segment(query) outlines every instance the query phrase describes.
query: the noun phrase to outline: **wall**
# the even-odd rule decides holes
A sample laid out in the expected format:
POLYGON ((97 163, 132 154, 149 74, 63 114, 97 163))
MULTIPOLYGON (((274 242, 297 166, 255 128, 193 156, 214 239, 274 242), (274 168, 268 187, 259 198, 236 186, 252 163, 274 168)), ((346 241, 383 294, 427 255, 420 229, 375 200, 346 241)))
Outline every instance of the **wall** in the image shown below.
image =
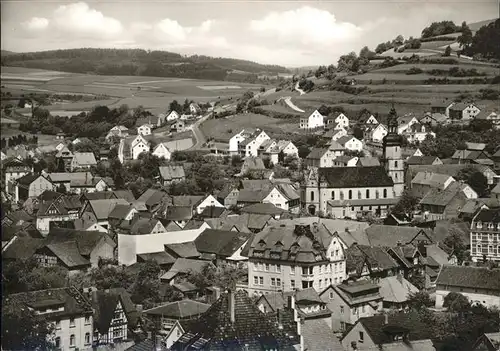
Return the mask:
POLYGON ((469 301, 473 303, 478 302, 487 307, 500 306, 500 292, 483 289, 464 288, 452 287, 448 287, 445 289, 443 285, 438 285, 436 289, 436 308, 442 308, 445 297, 451 292, 457 292, 462 294, 467 297, 469 301))
POLYGON ((106 236, 107 237, 103 237, 90 254, 90 258, 91 266, 94 268, 98 267, 99 258, 112 259, 114 258, 114 244, 112 241, 112 239, 106 236))
POLYGON ((201 228, 193 230, 187 230, 161 233, 159 234, 137 235, 118 234, 118 260, 119 264, 130 265, 136 263, 136 259, 137 254, 150 253, 163 251, 165 244, 190 242, 196 239, 206 227, 202 226, 201 228))
POLYGON ((327 209, 327 200, 349 200, 349 190, 353 191, 352 192, 352 199, 377 199, 376 195, 378 190, 379 195, 378 199, 382 199, 385 198, 389 199, 394 198, 393 188, 389 186, 390 187, 370 187, 348 188, 322 188, 320 192, 321 197, 320 210, 326 213, 327 209), (384 188, 386 191, 387 196, 384 198, 384 188), (358 197, 358 192, 361 192, 361 197, 358 197), (367 189, 369 193, 367 198, 366 194, 367 189), (343 198, 340 196, 343 191, 343 198))
POLYGON ((75 326, 70 328, 70 319, 64 319, 60 321, 60 329, 55 329, 54 332, 53 338, 60 337, 61 341, 61 345, 60 349, 64 350, 87 349, 91 348, 91 344, 85 344, 85 334, 90 332, 90 343, 92 343, 93 327, 93 321, 92 317, 90 317, 87 324, 85 322, 85 318, 82 316, 75 318, 75 326), (73 333, 75 336, 75 347, 70 347, 70 337, 73 333))
POLYGON ((345 337, 341 341, 342 345, 346 351, 363 350, 368 349, 372 350, 377 350, 378 346, 372 341, 368 333, 364 327, 358 322, 345 337), (364 337, 361 344, 359 337, 362 332, 364 337), (353 348, 352 345, 353 342, 355 342, 358 348, 353 348))
POLYGON ((288 211, 288 206, 287 199, 275 188, 273 188, 273 189, 266 198, 262 200, 262 203, 271 203, 275 205, 275 206, 284 210, 288 211))

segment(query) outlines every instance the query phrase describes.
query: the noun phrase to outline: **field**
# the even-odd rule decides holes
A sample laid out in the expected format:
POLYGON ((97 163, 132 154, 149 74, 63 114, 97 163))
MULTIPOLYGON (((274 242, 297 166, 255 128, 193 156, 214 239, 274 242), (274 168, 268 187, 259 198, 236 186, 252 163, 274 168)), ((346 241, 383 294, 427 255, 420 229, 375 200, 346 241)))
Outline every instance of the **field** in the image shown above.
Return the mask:
POLYGON ((148 77, 134 76, 105 76, 77 74, 16 67, 1 67, 1 74, 2 91, 9 91, 13 94, 48 93, 100 96, 107 96, 111 98, 101 101, 79 102, 53 106, 48 109, 55 110, 87 110, 98 104, 114 107, 125 104, 132 108, 142 106, 154 113, 165 112, 170 102, 174 100, 182 101, 186 98, 201 103, 241 96, 246 90, 258 91, 262 85, 193 79, 148 77))

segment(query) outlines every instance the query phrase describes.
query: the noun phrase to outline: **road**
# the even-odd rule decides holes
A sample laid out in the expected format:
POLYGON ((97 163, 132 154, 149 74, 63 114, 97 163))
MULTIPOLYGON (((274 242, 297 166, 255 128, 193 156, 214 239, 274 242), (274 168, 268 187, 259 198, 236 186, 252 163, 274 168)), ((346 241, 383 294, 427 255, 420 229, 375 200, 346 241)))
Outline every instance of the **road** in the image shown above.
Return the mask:
POLYGON ((212 113, 210 112, 196 121, 191 127, 194 137, 196 141, 193 145, 189 150, 193 150, 200 149, 206 142, 206 141, 205 137, 200 128, 200 125, 212 116, 212 113))

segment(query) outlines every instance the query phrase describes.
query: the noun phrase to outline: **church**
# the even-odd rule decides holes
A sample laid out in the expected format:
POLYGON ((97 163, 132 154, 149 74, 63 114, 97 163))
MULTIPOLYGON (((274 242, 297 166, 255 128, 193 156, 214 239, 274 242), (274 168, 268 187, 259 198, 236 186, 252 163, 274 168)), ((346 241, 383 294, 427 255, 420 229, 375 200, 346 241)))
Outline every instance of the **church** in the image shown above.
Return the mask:
POLYGON ((401 138, 397 131, 398 125, 396 112, 393 106, 388 117, 388 132, 383 141, 383 161, 381 166, 359 167, 338 167, 320 168, 312 167, 307 170, 301 192, 303 208, 312 215, 328 216, 334 218, 355 218, 360 214, 364 215, 370 212, 374 215, 384 217, 387 213, 388 209, 397 203, 404 189, 404 163, 401 148, 401 138))

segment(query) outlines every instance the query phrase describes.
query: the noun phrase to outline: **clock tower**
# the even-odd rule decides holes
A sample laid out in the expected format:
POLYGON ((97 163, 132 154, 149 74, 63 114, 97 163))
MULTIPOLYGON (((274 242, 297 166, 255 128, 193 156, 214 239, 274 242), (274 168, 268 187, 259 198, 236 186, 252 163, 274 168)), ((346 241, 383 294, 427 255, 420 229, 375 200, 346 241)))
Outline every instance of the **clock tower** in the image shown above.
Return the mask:
POLYGON ((383 140, 383 155, 384 165, 387 173, 392 179, 394 183, 394 193, 395 197, 400 197, 404 189, 404 163, 401 154, 402 154, 401 149, 402 142, 401 137, 398 133, 398 129, 397 114, 393 105, 389 113, 388 120, 388 133, 383 140))

